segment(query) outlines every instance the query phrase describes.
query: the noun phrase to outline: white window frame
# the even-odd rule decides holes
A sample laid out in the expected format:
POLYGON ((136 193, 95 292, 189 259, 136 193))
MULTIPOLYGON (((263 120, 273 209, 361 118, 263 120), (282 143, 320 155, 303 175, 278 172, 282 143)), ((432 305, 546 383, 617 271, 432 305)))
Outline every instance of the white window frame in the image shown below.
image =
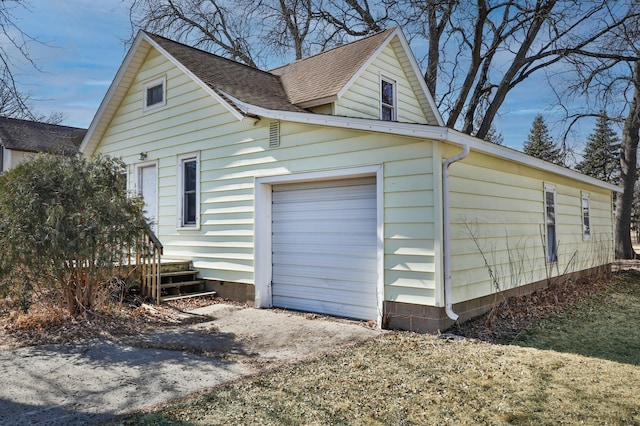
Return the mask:
POLYGON ((144 100, 143 106, 143 110, 146 111, 158 108, 166 105, 166 76, 158 78, 144 84, 144 94, 143 96, 144 100), (148 105, 148 96, 149 90, 161 84, 162 90, 162 101, 155 103, 151 105, 148 105))
POLYGON ((582 224, 582 228, 583 240, 591 240, 591 230, 590 199, 590 194, 587 192, 581 192, 581 208, 582 224))
POLYGON ((391 109, 391 121, 397 121, 397 103, 398 105, 397 96, 397 82, 393 79, 384 75, 380 75, 380 81, 379 85, 380 91, 380 119, 384 121, 383 114, 384 108, 386 107, 391 109), (393 104, 388 104, 383 102, 383 83, 387 83, 392 85, 393 91, 393 104))
POLYGON ((177 172, 178 176, 177 183, 178 198, 177 209, 177 220, 178 218, 177 227, 179 229, 194 230, 200 230, 200 167, 199 152, 195 152, 179 155, 177 158, 177 172), (184 183, 184 163, 195 161, 196 165, 195 200, 195 206, 196 212, 195 223, 185 223, 184 210, 185 196, 184 183))
POLYGON ((545 259, 548 264, 556 263, 558 259, 558 252, 557 254, 558 246, 557 237, 558 233, 557 228, 557 212, 556 189, 555 185, 546 183, 544 185, 544 218, 545 234, 546 248, 545 259), (551 207, 548 202, 548 198, 547 194, 552 194, 552 200, 553 204, 551 207), (553 217, 549 216, 550 206, 553 210, 553 217))

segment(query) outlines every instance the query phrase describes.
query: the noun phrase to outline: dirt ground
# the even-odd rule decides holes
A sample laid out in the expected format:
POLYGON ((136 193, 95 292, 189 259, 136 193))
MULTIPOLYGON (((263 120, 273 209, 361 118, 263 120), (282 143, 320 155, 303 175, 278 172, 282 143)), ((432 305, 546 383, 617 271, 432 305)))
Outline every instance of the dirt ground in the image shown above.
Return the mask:
MULTIPOLYGON (((183 325, 149 327, 138 333, 127 333, 117 338, 89 338, 76 343, 18 346, 13 340, 0 346, 0 424, 24 425, 75 424, 93 424, 107 421, 118 415, 147 408, 211 388, 250 375, 266 371, 279 365, 313 357, 378 336, 382 332, 365 323, 279 310, 264 310, 223 303, 215 304, 180 313, 183 325)), ((145 307, 153 313, 154 307, 145 307)))

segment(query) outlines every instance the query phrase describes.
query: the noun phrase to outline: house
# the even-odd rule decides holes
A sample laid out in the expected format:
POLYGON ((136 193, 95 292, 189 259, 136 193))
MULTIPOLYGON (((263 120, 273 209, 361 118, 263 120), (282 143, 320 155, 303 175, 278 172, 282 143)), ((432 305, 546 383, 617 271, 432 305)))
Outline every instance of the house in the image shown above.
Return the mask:
POLYGON ((58 125, 5 117, 0 117, 0 173, 14 167, 21 162, 41 152, 68 154, 77 153, 80 145, 86 133, 86 129, 58 125))
POLYGON ((564 275, 592 273, 607 268, 613 260, 612 194, 620 188, 445 127, 402 32, 396 27, 267 72, 140 31, 112 83, 82 143, 81 150, 87 157, 100 153, 120 157, 128 166, 128 186, 144 196, 148 215, 156 222, 156 232, 168 257, 191 260, 200 277, 223 296, 253 303, 258 307, 273 306, 376 321, 379 326, 420 331, 438 331, 483 312, 500 300, 496 295, 528 292, 564 275))

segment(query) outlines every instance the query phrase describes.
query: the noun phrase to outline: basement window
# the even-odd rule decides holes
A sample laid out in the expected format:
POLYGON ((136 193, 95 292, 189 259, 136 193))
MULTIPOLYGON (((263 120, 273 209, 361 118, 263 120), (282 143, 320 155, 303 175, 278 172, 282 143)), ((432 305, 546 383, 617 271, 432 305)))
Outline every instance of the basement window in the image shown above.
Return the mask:
POLYGON ((152 109, 166 104, 166 78, 162 76, 162 78, 146 83, 144 87, 144 110, 152 109))

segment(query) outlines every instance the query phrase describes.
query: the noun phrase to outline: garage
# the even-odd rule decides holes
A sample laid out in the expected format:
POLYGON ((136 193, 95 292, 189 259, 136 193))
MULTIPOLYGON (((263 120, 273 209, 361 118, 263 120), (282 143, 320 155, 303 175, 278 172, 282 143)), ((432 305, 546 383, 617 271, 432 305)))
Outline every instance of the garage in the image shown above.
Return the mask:
POLYGON ((273 185, 272 199, 272 306, 373 321, 378 317, 377 276, 377 234, 376 181, 374 177, 341 180, 273 185))

